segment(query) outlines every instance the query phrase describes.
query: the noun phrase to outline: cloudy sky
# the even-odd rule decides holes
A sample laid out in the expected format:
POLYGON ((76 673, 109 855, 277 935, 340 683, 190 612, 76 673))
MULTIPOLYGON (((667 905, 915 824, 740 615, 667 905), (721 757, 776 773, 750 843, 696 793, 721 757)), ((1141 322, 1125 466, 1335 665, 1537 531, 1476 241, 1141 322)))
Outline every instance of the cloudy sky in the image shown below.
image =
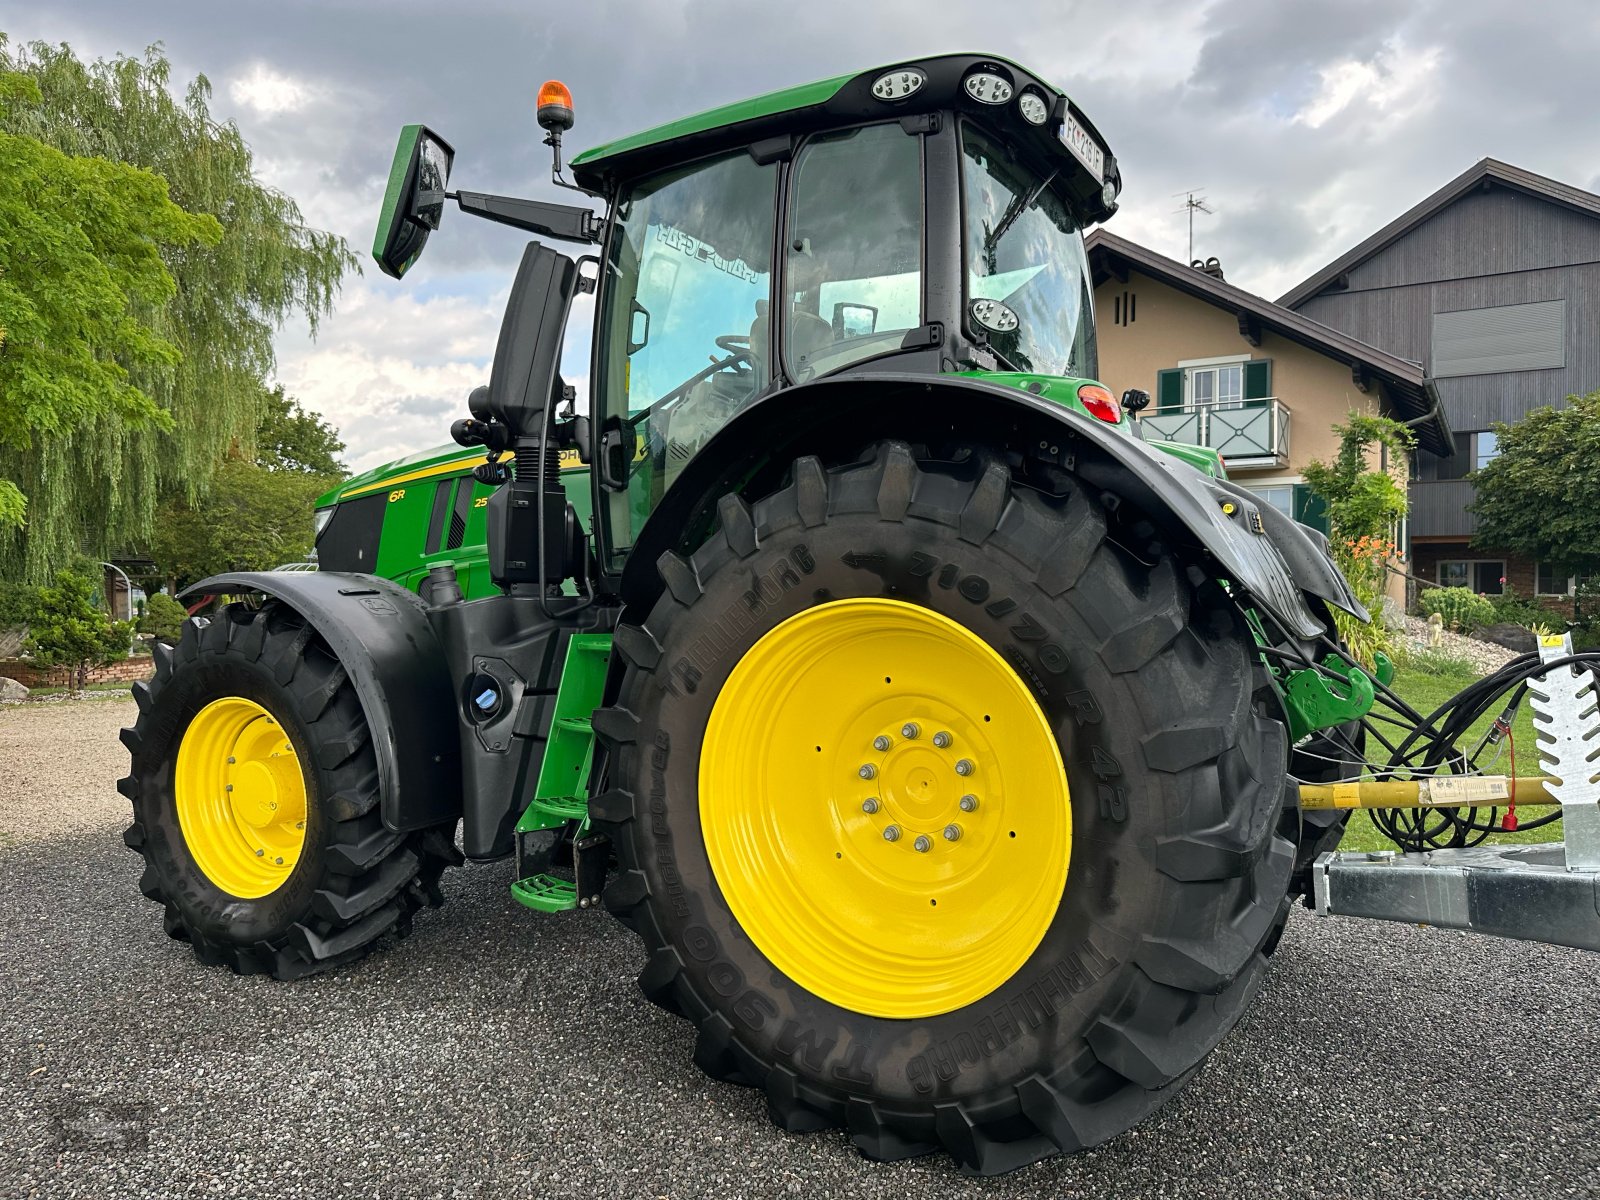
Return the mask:
MULTIPOLYGON (((309 222, 342 234, 366 257, 398 126, 424 120, 456 146, 455 184, 477 190, 553 197, 532 103, 539 81, 557 75, 573 88, 578 115, 568 152, 674 117, 795 83, 941 51, 988 51, 1019 59, 1059 85, 1093 118, 1123 164, 1123 208, 1109 228, 1175 258, 1187 253, 1182 193, 1195 188, 1216 212, 1196 219, 1195 254, 1221 257, 1230 280, 1272 298, 1487 154, 1591 190, 1600 190, 1600 133, 1592 87, 1600 50, 1600 5, 1590 0, 1076 0, 947 3, 940 0, 808 0, 803 4, 724 0, 232 0, 228 3, 164 0, 0 0, 0 29, 15 41, 66 41, 83 56, 109 56, 164 42, 178 86, 200 72, 213 82, 215 113, 236 122, 255 151, 260 178, 297 198, 309 222)), ((357 469, 442 441, 469 388, 485 381, 507 283, 525 236, 451 212, 420 264, 399 284, 372 268, 346 282, 337 312, 314 342, 292 325, 279 335, 279 375, 284 385, 339 426, 357 469)), ((586 346, 566 362, 568 378, 586 376, 586 346)))

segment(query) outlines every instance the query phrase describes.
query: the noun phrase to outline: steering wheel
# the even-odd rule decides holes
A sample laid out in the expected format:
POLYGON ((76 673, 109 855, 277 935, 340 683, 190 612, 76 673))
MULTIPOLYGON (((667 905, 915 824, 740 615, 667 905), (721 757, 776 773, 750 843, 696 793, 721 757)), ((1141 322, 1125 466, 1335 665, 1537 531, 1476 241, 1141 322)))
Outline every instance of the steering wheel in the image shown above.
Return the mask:
POLYGON ((714 345, 732 355, 739 357, 749 357, 749 337, 742 335, 721 335, 714 338, 714 345))

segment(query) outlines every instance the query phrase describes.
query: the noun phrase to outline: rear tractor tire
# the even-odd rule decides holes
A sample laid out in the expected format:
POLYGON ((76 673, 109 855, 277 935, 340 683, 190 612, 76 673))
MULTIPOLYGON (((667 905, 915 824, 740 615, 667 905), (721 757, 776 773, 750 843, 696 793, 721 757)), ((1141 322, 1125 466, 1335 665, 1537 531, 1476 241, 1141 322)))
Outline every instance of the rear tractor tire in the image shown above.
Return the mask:
POLYGON ((1153 544, 1154 528, 1128 507, 1064 471, 1015 484, 1007 466, 975 450, 919 462, 908 445, 888 442, 860 462, 827 470, 815 457, 795 461, 788 486, 754 504, 724 496, 716 533, 690 557, 661 557, 662 595, 645 618, 616 632, 624 672, 616 702, 594 718, 611 766, 590 813, 614 838, 621 866, 605 901, 645 942, 644 994, 698 1026, 695 1062, 713 1076, 764 1089, 771 1119, 791 1132, 841 1125, 868 1158, 896 1159, 943 1149, 970 1173, 993 1174, 1100 1143, 1136 1124, 1172 1096, 1238 1019, 1262 981, 1269 941, 1286 911, 1294 845, 1278 831, 1290 748, 1249 633, 1219 587, 1153 544))
POLYGON ((385 934, 407 935, 417 909, 441 903, 438 881, 443 868, 461 862, 450 825, 411 834, 391 831, 382 824, 376 762, 363 710, 343 667, 310 626, 288 606, 271 599, 257 609, 231 604, 210 619, 190 618, 175 649, 157 645, 155 678, 133 686, 140 716, 121 736, 133 759, 119 790, 132 801, 134 818, 123 839, 144 861, 139 890, 163 908, 166 932, 189 943, 200 961, 288 980, 360 958, 385 934))

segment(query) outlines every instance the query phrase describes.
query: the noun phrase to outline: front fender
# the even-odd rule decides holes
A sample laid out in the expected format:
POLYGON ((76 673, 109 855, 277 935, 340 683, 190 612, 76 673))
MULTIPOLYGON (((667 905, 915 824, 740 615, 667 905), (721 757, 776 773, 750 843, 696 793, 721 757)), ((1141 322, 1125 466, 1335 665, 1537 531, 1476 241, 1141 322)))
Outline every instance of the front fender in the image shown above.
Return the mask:
POLYGON ((1077 472, 1165 524, 1175 525, 1215 560, 1214 569, 1297 637, 1314 638, 1327 630, 1306 599, 1308 594, 1364 619, 1368 615, 1310 531, 1257 502, 1239 487, 1211 478, 1113 427, 1026 391, 965 377, 912 375, 841 376, 782 391, 753 404, 724 425, 688 463, 640 532, 622 578, 621 594, 631 614, 646 610, 662 589, 654 566, 662 551, 691 549, 710 527, 718 498, 730 490, 756 495, 776 489, 793 458, 814 453, 825 462, 841 462, 866 445, 888 437, 914 442, 952 435, 1070 464, 1077 472))
POLYGON ((292 607, 323 638, 348 674, 365 713, 377 762, 384 824, 393 830, 413 830, 453 820, 461 815, 461 774, 453 689, 445 655, 428 623, 423 602, 416 594, 382 577, 328 572, 239 572, 210 577, 186 589, 184 595, 263 593, 292 607))

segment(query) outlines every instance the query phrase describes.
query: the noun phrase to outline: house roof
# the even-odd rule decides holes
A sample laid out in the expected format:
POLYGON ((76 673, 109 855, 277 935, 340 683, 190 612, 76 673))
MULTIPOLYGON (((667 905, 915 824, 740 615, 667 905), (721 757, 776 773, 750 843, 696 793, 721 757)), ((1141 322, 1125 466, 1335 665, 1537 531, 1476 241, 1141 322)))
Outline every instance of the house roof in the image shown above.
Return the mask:
POLYGON ((1364 380, 1377 379, 1383 383, 1399 419, 1412 423, 1420 447, 1443 458, 1453 455, 1453 439, 1435 388, 1419 364, 1398 357, 1349 336, 1297 312, 1097 227, 1085 240, 1096 284, 1127 266, 1237 316, 1242 334, 1267 330, 1350 366, 1359 386, 1364 380))
POLYGON ((1600 196, 1492 158, 1484 158, 1381 229, 1306 279, 1279 298, 1278 304, 1293 308, 1309 299, 1356 266, 1375 255, 1447 206, 1476 188, 1488 183, 1499 184, 1595 217, 1600 217, 1600 196))

